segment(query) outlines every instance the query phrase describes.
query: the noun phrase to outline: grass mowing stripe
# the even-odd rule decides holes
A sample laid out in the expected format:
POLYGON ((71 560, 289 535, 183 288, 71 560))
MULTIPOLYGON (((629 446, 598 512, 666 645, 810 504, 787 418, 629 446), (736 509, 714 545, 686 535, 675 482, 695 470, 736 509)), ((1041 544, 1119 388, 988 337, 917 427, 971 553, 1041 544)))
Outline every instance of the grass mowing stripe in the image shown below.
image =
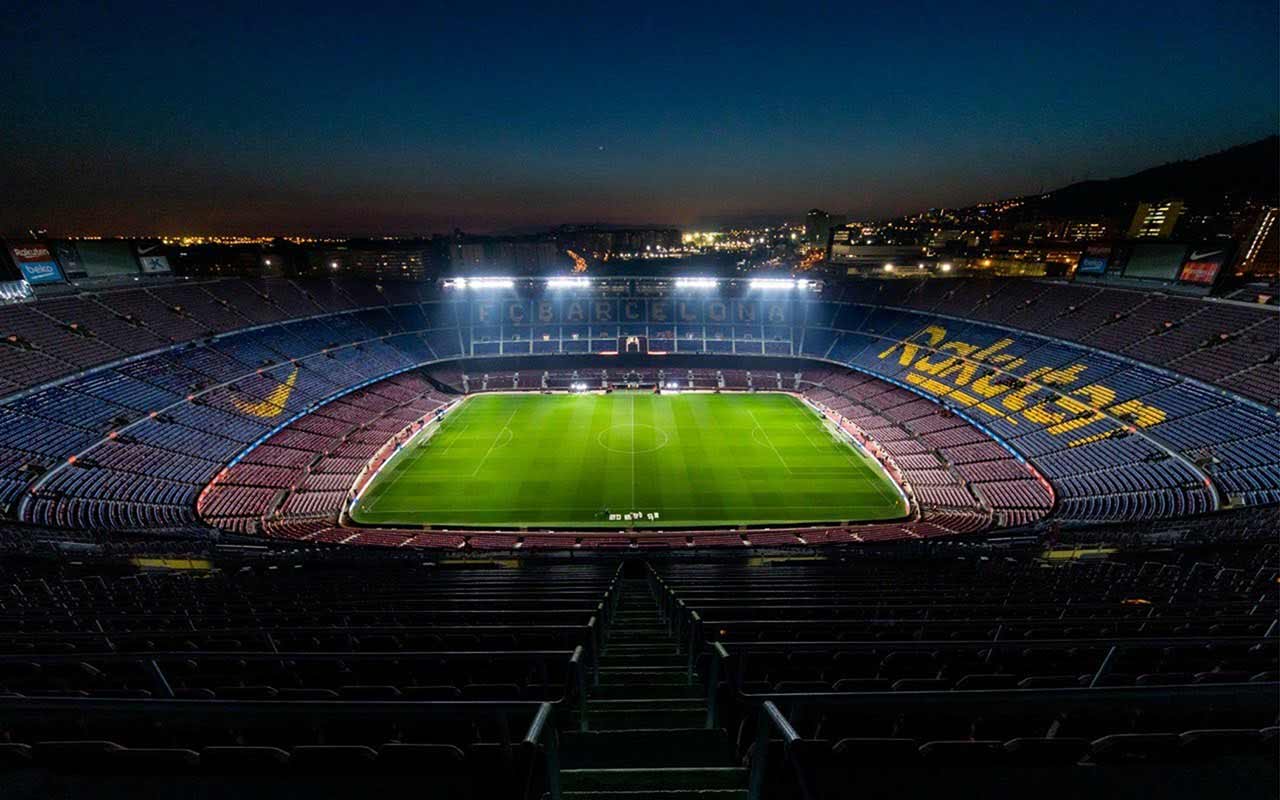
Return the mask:
POLYGON ((388 473, 381 474, 351 515, 356 522, 510 527, 549 526, 600 528, 865 521, 903 518, 907 510, 879 466, 860 459, 835 440, 825 451, 814 441, 814 434, 830 440, 821 417, 791 396, 773 393, 658 395, 646 393, 617 393, 609 395, 474 395, 443 420, 439 431, 388 473), (641 519, 618 522, 607 515, 640 512, 641 519))

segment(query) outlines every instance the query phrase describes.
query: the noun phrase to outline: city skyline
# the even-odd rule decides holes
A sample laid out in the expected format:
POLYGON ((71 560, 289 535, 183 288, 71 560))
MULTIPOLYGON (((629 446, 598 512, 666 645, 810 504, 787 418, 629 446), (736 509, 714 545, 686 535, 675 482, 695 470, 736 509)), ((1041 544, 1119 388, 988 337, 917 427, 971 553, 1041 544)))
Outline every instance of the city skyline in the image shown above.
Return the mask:
POLYGON ((625 11, 590 9, 558 15, 495 7, 487 14, 400 13, 394 6, 272 8, 231 7, 215 18, 197 9, 135 6, 127 13, 56 1, 28 9, 0 37, 16 123, 0 134, 9 185, 0 228, 41 225, 61 232, 377 234, 530 230, 567 222, 696 226, 797 218, 810 206, 870 218, 1022 195, 1204 155, 1271 134, 1277 129, 1277 9, 1267 2, 1049 6, 1007 3, 974 12, 925 3, 905 12, 889 4, 869 6, 847 19, 825 8, 743 7, 732 14, 660 3, 625 11), (37 54, 57 54, 70 68, 53 70, 37 54))

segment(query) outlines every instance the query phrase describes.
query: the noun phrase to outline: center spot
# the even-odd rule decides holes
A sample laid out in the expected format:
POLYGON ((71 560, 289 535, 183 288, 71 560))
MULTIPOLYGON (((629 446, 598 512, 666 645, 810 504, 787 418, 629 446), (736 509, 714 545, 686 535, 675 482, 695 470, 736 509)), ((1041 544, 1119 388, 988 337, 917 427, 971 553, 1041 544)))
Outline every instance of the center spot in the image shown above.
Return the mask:
POLYGON ((656 451, 666 446, 670 440, 667 433, 661 429, 644 423, 625 423, 612 426, 600 432, 597 437, 598 444, 608 451, 626 454, 638 454, 656 451))

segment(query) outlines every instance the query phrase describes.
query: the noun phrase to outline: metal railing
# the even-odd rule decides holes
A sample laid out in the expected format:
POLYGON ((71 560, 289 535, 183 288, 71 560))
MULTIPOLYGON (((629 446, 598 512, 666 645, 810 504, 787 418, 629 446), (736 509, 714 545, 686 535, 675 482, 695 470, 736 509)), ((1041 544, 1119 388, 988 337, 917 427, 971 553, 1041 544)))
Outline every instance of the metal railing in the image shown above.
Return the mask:
MULTIPOLYGON (((874 651, 930 652, 943 649, 984 653, 988 662, 997 651, 1042 650, 1090 650, 1102 652, 1102 656, 1095 667, 1081 674, 1090 674, 1089 688, 1101 687, 1119 654, 1127 650, 1174 647, 1225 646, 1258 646, 1273 641, 1267 637, 1178 637, 1135 639, 1109 637, 1083 639, 1003 640, 869 641, 781 641, 744 643, 740 646, 732 643, 709 642, 701 652, 708 656, 707 728, 718 727, 719 683, 725 678, 732 696, 747 702, 758 701, 762 697, 804 697, 810 693, 752 693, 743 691, 748 662, 752 654, 771 653, 820 653, 874 651)), ((950 693, 971 693, 991 690, 944 690, 950 693)), ((887 691, 890 696, 902 697, 906 693, 887 691)), ((690 666, 690 682, 695 678, 690 666)))

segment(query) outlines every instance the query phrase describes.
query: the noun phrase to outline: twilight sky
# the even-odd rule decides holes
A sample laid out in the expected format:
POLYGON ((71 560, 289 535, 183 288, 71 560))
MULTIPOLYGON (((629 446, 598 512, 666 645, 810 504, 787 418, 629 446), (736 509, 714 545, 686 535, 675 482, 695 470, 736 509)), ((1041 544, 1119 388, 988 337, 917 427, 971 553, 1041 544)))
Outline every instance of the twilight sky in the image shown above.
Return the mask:
POLYGON ((1261 138, 1280 127, 1280 19, 1275 0, 1056 1, 796 3, 453 3, 89 2, 0 0, 0 233, 39 225, 59 233, 388 233, 516 229, 566 222, 708 224, 750 218, 799 218, 812 205, 867 218, 1037 191, 1088 177, 1107 177, 1261 138))

